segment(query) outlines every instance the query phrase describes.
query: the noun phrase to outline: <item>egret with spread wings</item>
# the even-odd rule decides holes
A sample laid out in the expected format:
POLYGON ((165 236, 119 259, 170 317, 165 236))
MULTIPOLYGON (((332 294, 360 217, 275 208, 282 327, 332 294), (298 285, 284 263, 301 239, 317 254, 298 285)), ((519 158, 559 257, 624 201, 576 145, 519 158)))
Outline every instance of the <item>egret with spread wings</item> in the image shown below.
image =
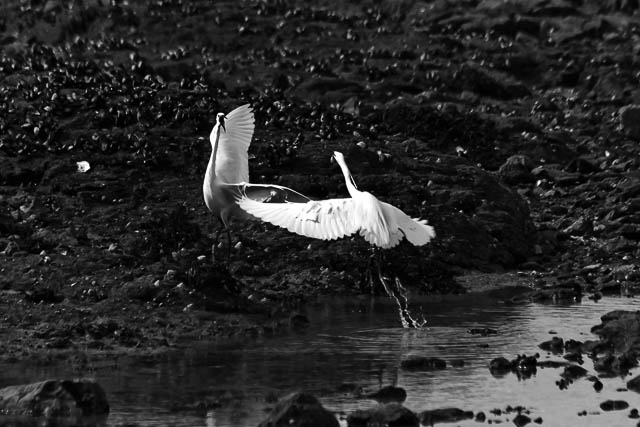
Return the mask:
POLYGON ((334 152, 334 157, 340 167, 345 178, 347 188, 351 198, 341 198, 316 201, 310 200, 288 200, 278 203, 264 203, 246 193, 240 193, 236 200, 238 207, 252 216, 281 227, 298 234, 317 239, 331 240, 351 235, 357 232, 368 242, 378 247, 389 248, 396 246, 404 237, 415 246, 426 245, 435 235, 435 231, 425 220, 411 218, 401 210, 387 203, 380 201, 369 192, 359 191, 341 152, 334 152))
POLYGON ((216 117, 216 122, 210 135, 212 150, 203 183, 203 194, 206 205, 220 220, 221 226, 216 235, 212 251, 212 257, 221 232, 226 231, 229 243, 227 261, 230 256, 231 238, 229 228, 231 217, 235 216, 247 219, 255 219, 238 208, 236 202, 239 195, 264 203, 275 202, 308 202, 309 198, 293 190, 277 185, 249 184, 248 151, 254 131, 255 122, 252 108, 247 104, 234 109, 230 114, 218 113, 216 117))

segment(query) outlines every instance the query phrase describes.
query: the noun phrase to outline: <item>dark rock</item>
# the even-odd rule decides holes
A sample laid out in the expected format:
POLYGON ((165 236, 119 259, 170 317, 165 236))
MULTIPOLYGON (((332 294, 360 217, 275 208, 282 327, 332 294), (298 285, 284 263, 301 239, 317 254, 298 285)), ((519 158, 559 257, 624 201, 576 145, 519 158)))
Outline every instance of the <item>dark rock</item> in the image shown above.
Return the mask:
POLYGON ((160 287, 156 285, 157 279, 152 275, 146 275, 137 278, 133 281, 126 283, 122 286, 122 291, 128 298, 145 302, 149 302, 161 292, 160 287))
POLYGON ((600 7, 600 11, 605 12, 621 12, 629 14, 633 13, 640 8, 640 2, 637 0, 607 0, 602 2, 596 2, 600 7))
POLYGON ((603 294, 600 292, 594 292, 593 294, 588 297, 588 299, 595 301, 593 302, 598 302, 601 298, 602 300, 603 294))
POLYGON ((524 184, 532 182, 535 179, 531 173, 532 167, 531 161, 526 155, 515 155, 508 158, 505 163, 501 165, 498 171, 498 174, 504 182, 511 185, 524 184))
POLYGON ((421 424, 429 426, 439 423, 451 423, 469 419, 473 419, 474 415, 472 411, 467 411, 457 408, 440 408, 442 409, 426 410, 420 413, 419 417, 421 424))
POLYGON ((635 419, 640 418, 640 414, 638 410, 639 409, 634 408, 632 409, 631 409, 629 414, 628 417, 632 419, 635 419))
POLYGON ((368 395, 367 397, 375 400, 381 403, 385 403, 394 402, 401 403, 405 401, 407 396, 406 392, 403 388, 392 386, 385 386, 379 390, 374 393, 368 395))
POLYGON ((460 359, 454 359, 449 362, 452 367, 463 367, 465 364, 464 360, 460 359))
POLYGON ((596 378, 596 379, 593 384, 593 387, 596 392, 600 392, 603 388, 603 384, 600 380, 596 378))
POLYGON ((570 163, 566 166, 566 170, 570 172, 584 173, 586 174, 596 172, 600 170, 598 166, 594 164, 590 161, 582 157, 578 157, 570 161, 570 163))
POLYGON ((350 427, 364 427, 381 425, 403 427, 418 427, 420 423, 417 415, 403 406, 397 403, 389 403, 379 405, 373 408, 364 410, 358 410, 352 413, 347 416, 347 425, 350 427))
POLYGON ((481 423, 485 421, 486 420, 486 416, 484 412, 478 412, 475 417, 475 421, 481 423))
POLYGON ((47 287, 39 287, 32 290, 25 290, 25 299, 32 302, 37 303, 44 303, 48 304, 53 303, 59 303, 64 300, 64 296, 58 291, 54 289, 47 287))
POLYGON ((525 379, 529 378, 536 373, 537 369, 537 356, 532 356, 520 355, 511 363, 513 364, 515 373, 517 374, 519 378, 525 379))
POLYGON ((634 137, 640 137, 640 105, 636 104, 623 107, 619 110, 620 123, 624 131, 625 131, 634 137))
POLYGON ((640 353, 640 311, 634 311, 636 312, 618 310, 609 313, 601 317, 602 323, 593 327, 590 331, 599 336, 601 341, 610 345, 617 351, 621 353, 629 351, 634 351, 640 353))
POLYGON ((550 340, 542 343, 538 346, 543 350, 551 352, 555 354, 559 354, 563 353, 564 349, 564 340, 559 337, 554 337, 550 340))
POLYGON ((628 389, 634 391, 638 393, 640 393, 640 375, 639 375, 628 381, 626 385, 628 389))
POLYGON ((265 420, 260 423, 259 427, 295 426, 302 427, 335 427, 339 426, 337 418, 329 411, 324 408, 315 396, 305 393, 295 392, 281 398, 271 411, 265 420))
POLYGON ((577 365, 570 365, 566 367, 561 375, 564 379, 570 380, 574 380, 585 376, 588 374, 587 370, 577 365))
POLYGON ((293 89, 293 93, 303 99, 308 100, 315 100, 323 102, 336 102, 345 101, 351 97, 360 95, 364 89, 360 83, 355 81, 351 81, 339 78, 321 77, 313 77, 306 80, 293 89))
POLYGON ((553 302, 566 301, 579 301, 582 296, 582 288, 577 282, 568 282, 542 288, 536 291, 531 295, 531 299, 536 302, 542 302, 549 301, 553 302))
POLYGON ((531 418, 523 414, 518 414, 513 418, 513 422, 516 426, 521 427, 526 425, 530 423, 531 422, 531 418))
POLYGON ((539 166, 531 170, 532 175, 538 179, 547 179, 562 187, 577 184, 583 179, 582 174, 578 173, 574 173, 563 170, 561 166, 557 164, 549 164, 545 165, 539 166))
POLYGON ((498 333, 497 330, 489 328, 472 328, 467 331, 467 332, 473 335, 479 335, 483 336, 494 335, 498 333))
POLYGON ((592 228, 591 227, 591 223, 583 216, 581 216, 563 230, 561 231, 565 234, 573 236, 583 236, 590 232, 592 228))
POLYGON ((171 412, 190 413, 200 416, 206 417, 206 415, 209 410, 217 408, 221 406, 219 400, 215 399, 205 399, 194 402, 182 403, 175 403, 171 405, 170 410, 171 412))
POLYGON ((407 370, 411 371, 428 370, 439 370, 446 369, 446 361, 442 359, 430 357, 411 356, 401 362, 401 368, 407 370))
POLYGON ((511 371, 513 367, 513 363, 503 357, 493 359, 490 363, 489 368, 491 373, 495 375, 505 374, 511 371))
POLYGON ((509 99, 522 97, 530 94, 529 89, 521 82, 516 80, 510 76, 495 70, 485 68, 472 62, 467 62, 460 68, 459 75, 460 82, 463 88, 474 92, 478 94, 493 97, 499 99, 509 99))
POLYGON ((0 411, 5 415, 19 415, 55 417, 98 416, 108 414, 109 408, 105 393, 101 386, 93 380, 49 380, 31 384, 10 386, 0 389, 0 411))
POLYGON ((616 358, 612 353, 608 353, 603 356, 598 357, 594 359, 594 369, 598 371, 607 372, 613 372, 614 368, 613 368, 616 358))
POLYGON ((605 411, 620 410, 628 409, 629 405, 626 401, 621 400, 608 400, 600 404, 600 408, 605 411))
POLYGON ((541 361, 538 361, 537 366, 537 367, 544 368, 555 368, 553 369, 569 366, 568 362, 553 360, 545 360, 541 361))
POLYGON ((309 326, 310 324, 308 317, 300 313, 294 312, 289 317, 289 324, 292 328, 297 329, 303 329, 309 326))
POLYGON ((355 383, 343 383, 337 387, 336 391, 340 393, 350 394, 355 395, 361 395, 363 388, 359 385, 355 383))
POLYGON ((562 357, 565 359, 569 361, 581 364, 583 363, 583 359, 581 354, 577 353, 567 353, 562 357))

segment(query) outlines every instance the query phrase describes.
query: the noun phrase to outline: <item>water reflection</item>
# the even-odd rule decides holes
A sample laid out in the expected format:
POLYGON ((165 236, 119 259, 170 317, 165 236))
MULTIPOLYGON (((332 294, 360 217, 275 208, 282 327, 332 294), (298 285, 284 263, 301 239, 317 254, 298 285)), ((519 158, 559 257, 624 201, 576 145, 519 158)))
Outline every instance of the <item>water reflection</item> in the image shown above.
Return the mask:
MULTIPOLYGON (((369 393, 384 385, 395 384, 406 389, 408 395, 405 405, 415 411, 455 406, 465 410, 484 411, 490 419, 508 420, 514 415, 491 416, 490 409, 521 405, 531 410, 532 419, 540 415, 547 425, 629 425, 626 410, 578 418, 579 411, 599 411, 599 404, 606 399, 626 399, 633 405, 633 395, 615 390, 624 386, 626 379, 617 378, 603 379, 604 389, 596 394, 590 381, 580 379, 563 391, 556 386, 561 369, 539 369, 530 379, 520 380, 513 373, 497 379, 488 371, 488 363, 493 357, 504 356, 510 359, 519 354, 541 352, 541 360, 560 358, 544 354, 536 345, 551 338, 550 331, 565 339, 593 339, 589 331, 601 315, 615 309, 639 309, 636 300, 607 298, 595 304, 591 301, 570 305, 502 305, 489 300, 438 297, 419 301, 429 322, 426 329, 404 329, 398 324, 397 309, 392 301, 363 299, 348 302, 328 300, 307 309, 312 326, 308 330, 281 337, 236 342, 200 344, 187 352, 170 355, 158 362, 144 363, 122 359, 117 370, 99 370, 94 374, 107 391, 112 407, 108 424, 130 423, 185 426, 242 426, 259 424, 271 400, 294 390, 306 390, 316 394, 329 409, 341 413, 374 405, 373 401, 345 391, 352 385, 369 393), (411 354, 450 360, 462 359, 465 365, 432 372, 408 372, 398 368, 401 361, 411 354), (170 411, 171 406, 198 401, 216 402, 215 408, 203 413, 170 411), (495 328, 499 334, 484 336, 468 334, 469 328, 495 328)), ((12 366, 12 370, 0 369, 0 385, 76 374, 59 367, 12 366)), ((590 360, 585 360, 584 368, 594 373, 590 360)), ((471 420, 456 423, 461 426, 478 424, 471 420)))

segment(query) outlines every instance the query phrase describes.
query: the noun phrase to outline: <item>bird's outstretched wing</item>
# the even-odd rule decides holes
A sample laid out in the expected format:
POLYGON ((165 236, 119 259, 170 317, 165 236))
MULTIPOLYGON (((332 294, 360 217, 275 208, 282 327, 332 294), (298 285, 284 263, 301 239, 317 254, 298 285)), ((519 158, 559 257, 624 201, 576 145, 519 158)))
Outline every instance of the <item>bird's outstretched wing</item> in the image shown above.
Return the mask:
POLYGON ((426 220, 411 218, 401 210, 394 206, 384 202, 380 202, 388 212, 392 212, 398 227, 402 232, 409 242, 416 246, 421 246, 427 244, 431 239, 435 238, 435 231, 433 227, 427 224, 426 220))
POLYGON ((253 112, 248 103, 235 109, 226 115, 225 124, 226 131, 221 130, 216 156, 215 173, 216 177, 222 182, 229 183, 249 182, 248 149, 251 142, 254 131, 255 122, 253 112))
POLYGON ((359 228, 354 220, 353 203, 352 199, 331 199, 319 201, 312 201, 302 202, 288 201, 276 203, 259 201, 249 197, 243 196, 237 200, 238 206, 247 213, 255 217, 298 234, 317 239, 330 240, 336 239, 353 234, 359 228))

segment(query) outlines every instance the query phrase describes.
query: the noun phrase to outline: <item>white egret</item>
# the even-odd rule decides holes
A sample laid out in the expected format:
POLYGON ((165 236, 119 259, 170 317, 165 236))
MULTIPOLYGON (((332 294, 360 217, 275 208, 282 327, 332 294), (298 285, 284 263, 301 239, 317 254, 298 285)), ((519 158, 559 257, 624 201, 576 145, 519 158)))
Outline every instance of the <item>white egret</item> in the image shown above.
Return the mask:
POLYGON ((359 191, 341 152, 334 152, 333 156, 343 172, 350 198, 343 198, 314 201, 310 200, 306 201, 289 200, 281 203, 264 203, 242 192, 237 199, 237 206, 250 215, 298 234, 317 239, 331 240, 347 236, 357 232, 368 242, 378 247, 389 248, 396 246, 405 237, 414 246, 423 246, 435 237, 435 230, 424 220, 411 218, 401 210, 387 203, 380 201, 369 192, 359 191))
MULTIPOLYGON (((316 201, 310 200, 287 200, 280 202, 265 203, 247 194, 242 187, 236 195, 237 206, 249 215, 307 237, 327 240, 331 240, 351 235, 357 232, 369 243, 380 248, 391 248, 398 245, 404 237, 414 246, 423 246, 435 237, 435 231, 425 220, 412 218, 396 207, 379 200, 369 192, 359 191, 344 159, 342 153, 336 151, 333 156, 342 170, 350 197, 316 201)), ((408 304, 407 291, 396 276, 393 286, 387 283, 377 262, 378 277, 388 295, 394 299, 398 305, 401 322, 404 327, 421 328, 426 322, 424 318, 416 320, 411 315, 408 304)), ((371 279, 369 268, 367 276, 371 279)))
POLYGON ((210 135, 212 150, 203 183, 203 194, 205 203, 209 210, 219 218, 221 225, 216 235, 212 251, 212 257, 221 232, 226 231, 229 243, 227 261, 230 255, 231 241, 229 226, 231 217, 236 216, 253 219, 237 207, 236 200, 239 194, 254 199, 263 203, 292 201, 301 202, 310 201, 308 197, 282 186, 261 184, 249 184, 248 151, 254 131, 254 114, 248 103, 235 109, 228 114, 218 113, 216 117, 216 122, 210 135))
MULTIPOLYGON (((411 218, 401 210, 387 203, 380 201, 369 192, 359 191, 341 152, 334 152, 333 158, 337 161, 344 175, 348 191, 351 197, 316 201, 288 201, 277 203, 263 203, 241 192, 237 199, 237 206, 250 215, 298 234, 318 239, 331 240, 351 235, 357 232, 368 242, 377 247, 384 248, 393 248, 405 237, 414 246, 423 246, 435 237, 435 230, 424 220, 411 218)), ((427 322, 423 319, 414 319, 409 310, 407 291, 396 276, 393 286, 387 282, 380 269, 380 262, 377 262, 378 277, 388 295, 394 299, 398 305, 401 322, 404 327, 421 328, 427 322)), ((370 260, 367 276, 371 282, 371 273, 369 269, 373 256, 370 260)))

